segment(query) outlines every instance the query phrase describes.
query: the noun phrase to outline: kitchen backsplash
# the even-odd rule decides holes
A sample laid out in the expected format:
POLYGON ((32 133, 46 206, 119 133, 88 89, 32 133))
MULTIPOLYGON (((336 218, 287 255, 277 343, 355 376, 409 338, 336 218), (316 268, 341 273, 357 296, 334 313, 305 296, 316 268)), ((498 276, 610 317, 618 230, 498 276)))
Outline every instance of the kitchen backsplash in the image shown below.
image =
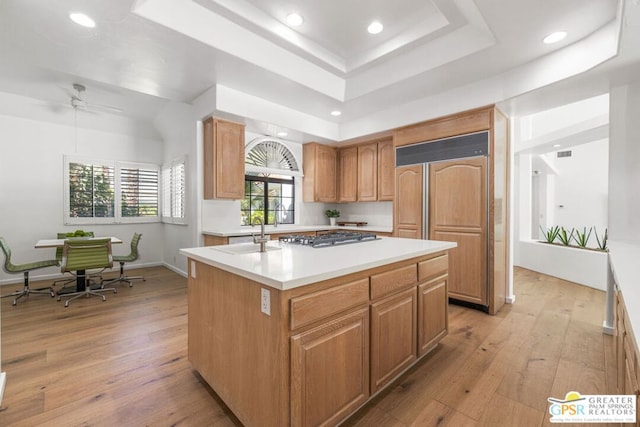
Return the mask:
POLYGON ((334 204, 333 208, 338 209, 341 214, 337 221, 365 221, 369 225, 374 226, 393 227, 393 202, 359 202, 357 203, 334 204))
MULTIPOLYGON (((337 221, 364 221, 373 226, 392 227, 393 223, 392 211, 393 207, 392 202, 362 202, 358 203, 333 204, 329 203, 300 203, 296 213, 297 225, 319 225, 328 224, 329 220, 325 215, 326 209, 337 209, 342 213, 337 221)), ((240 226, 240 201, 220 200, 203 200, 202 205, 202 230, 225 229, 234 229, 240 226)))

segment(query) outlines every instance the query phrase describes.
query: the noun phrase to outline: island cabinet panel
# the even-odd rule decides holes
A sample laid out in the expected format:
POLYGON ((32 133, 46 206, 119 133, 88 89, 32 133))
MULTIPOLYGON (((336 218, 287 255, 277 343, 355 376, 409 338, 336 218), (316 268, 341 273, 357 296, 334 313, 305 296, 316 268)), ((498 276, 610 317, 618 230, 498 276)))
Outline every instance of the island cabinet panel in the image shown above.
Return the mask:
POLYGON ((291 299, 291 329, 294 330, 300 327, 314 322, 338 313, 347 309, 368 303, 369 297, 369 278, 365 278, 345 284, 291 299))
POLYGON ((244 170, 245 152, 244 125, 214 118, 209 118, 203 122, 203 128, 204 188, 204 199, 242 199, 244 195, 244 170))
POLYGON ((270 288, 271 316, 261 313, 261 290, 263 285, 206 264, 190 260, 188 286, 188 357, 193 366, 245 426, 283 426, 289 424, 289 352, 288 337, 283 333, 282 320, 285 314, 278 290, 270 288))
POLYGON ((339 148, 338 155, 338 178, 339 183, 338 202, 356 202, 358 199, 358 147, 353 147, 339 148))
POLYGON ((371 298, 376 299, 408 286, 415 285, 417 281, 417 264, 411 264, 406 266, 393 269, 389 271, 377 274, 371 276, 371 298))
POLYGON ((416 287, 406 290, 373 303, 371 307, 371 393, 374 393, 392 380, 412 364, 416 359, 416 330, 417 308, 416 287))
POLYGON ((378 188, 377 192, 379 201, 393 201, 395 192, 395 149, 393 145, 393 141, 390 137, 389 139, 378 142, 378 188))
POLYGON ((303 426, 336 425, 363 404, 369 398, 369 308, 364 308, 305 332, 291 337, 291 426, 303 426))
POLYGON ((374 201, 378 200, 377 190, 378 188, 378 145, 376 143, 357 146, 357 157, 358 161, 357 174, 357 200, 361 202, 374 201))
POLYGON ((448 328, 448 307, 447 303, 448 299, 447 278, 446 273, 445 275, 423 284, 418 287, 418 358, 427 353, 447 334, 448 328))
POLYGON ((355 272, 282 291, 204 263, 189 258, 188 299, 188 356, 193 366, 245 426, 333 426, 338 425, 430 351, 447 332, 447 251, 440 251, 355 272), (265 289, 270 295, 270 314, 263 313, 261 295, 265 289))
POLYGON ((303 144, 303 168, 304 172, 303 185, 303 202, 322 202, 335 203, 338 197, 337 190, 337 152, 336 148, 320 144, 313 142, 303 144))

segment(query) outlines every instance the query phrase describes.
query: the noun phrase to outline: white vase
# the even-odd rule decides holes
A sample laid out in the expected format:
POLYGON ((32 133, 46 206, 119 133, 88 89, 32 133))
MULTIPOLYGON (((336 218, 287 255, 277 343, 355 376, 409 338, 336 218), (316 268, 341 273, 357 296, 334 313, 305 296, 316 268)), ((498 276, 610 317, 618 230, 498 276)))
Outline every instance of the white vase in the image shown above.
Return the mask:
POLYGON ((336 224, 336 218, 334 217, 330 217, 329 220, 330 220, 330 224, 331 226, 335 226, 336 224))

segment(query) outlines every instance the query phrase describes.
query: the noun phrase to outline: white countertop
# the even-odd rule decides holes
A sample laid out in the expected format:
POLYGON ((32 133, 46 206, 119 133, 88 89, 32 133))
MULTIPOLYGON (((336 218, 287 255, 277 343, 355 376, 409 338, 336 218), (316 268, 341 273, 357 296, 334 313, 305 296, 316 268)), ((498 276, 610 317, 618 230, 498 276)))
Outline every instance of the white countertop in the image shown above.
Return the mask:
MULTIPOLYGON (((391 233, 394 229, 390 227, 370 225, 364 226, 342 226, 320 225, 281 225, 277 227, 271 226, 265 226, 265 234, 273 234, 290 233, 310 231, 339 230, 349 229, 350 230, 356 230, 364 232, 378 232, 391 233)), ((241 236, 248 236, 253 233, 260 234, 260 226, 257 225, 253 227, 249 226, 240 226, 233 228, 207 229, 202 232, 204 234, 222 237, 241 236)))
POLYGON ((376 240, 319 248, 275 241, 268 242, 267 246, 281 248, 263 253, 231 254, 217 250, 220 246, 213 246, 181 249, 180 252, 188 257, 281 290, 290 289, 412 258, 456 247, 456 243, 450 242, 383 237, 376 240))
POLYGON ((636 338, 636 342, 640 343, 640 263, 640 242, 618 241, 608 241, 609 253, 609 259, 614 279, 623 296, 631 326, 636 338))

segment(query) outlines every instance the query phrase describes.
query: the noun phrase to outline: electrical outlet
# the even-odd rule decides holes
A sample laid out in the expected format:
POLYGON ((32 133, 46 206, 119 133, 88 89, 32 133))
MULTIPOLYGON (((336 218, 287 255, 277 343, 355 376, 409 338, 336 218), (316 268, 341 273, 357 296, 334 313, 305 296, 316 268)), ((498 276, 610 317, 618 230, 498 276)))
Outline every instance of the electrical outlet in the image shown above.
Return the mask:
POLYGON ((191 277, 194 279, 196 279, 196 265, 195 261, 192 260, 191 263, 191 277))
POLYGON ((267 289, 261 288, 261 312, 270 316, 270 291, 267 289))

